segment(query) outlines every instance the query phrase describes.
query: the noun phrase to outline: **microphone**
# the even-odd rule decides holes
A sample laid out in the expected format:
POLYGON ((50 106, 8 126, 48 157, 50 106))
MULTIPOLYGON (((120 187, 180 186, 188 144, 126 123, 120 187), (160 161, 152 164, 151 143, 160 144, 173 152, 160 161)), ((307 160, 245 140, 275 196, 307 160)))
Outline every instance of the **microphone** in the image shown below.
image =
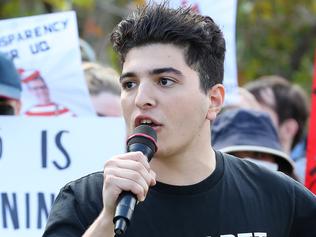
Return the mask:
MULTIPOLYGON (((156 143, 157 139, 157 135, 154 129, 147 125, 141 125, 136 127, 133 133, 127 140, 127 152, 131 152, 140 151, 146 156, 149 162, 152 158, 154 154, 157 150, 157 145, 156 143)), ((123 191, 119 196, 117 205, 115 213, 113 220, 114 226, 114 231, 116 235, 121 235, 125 233, 127 227, 130 223, 137 200, 136 196, 131 192, 123 191)))

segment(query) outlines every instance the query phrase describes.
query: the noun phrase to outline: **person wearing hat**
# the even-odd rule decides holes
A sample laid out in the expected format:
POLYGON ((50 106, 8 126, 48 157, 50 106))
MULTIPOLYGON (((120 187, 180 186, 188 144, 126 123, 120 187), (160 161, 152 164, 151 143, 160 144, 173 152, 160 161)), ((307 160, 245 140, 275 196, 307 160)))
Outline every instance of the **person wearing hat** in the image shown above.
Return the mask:
POLYGON ((21 100, 21 93, 22 89, 19 75, 15 67, 14 63, 10 60, 2 53, 0 53, 0 115, 17 115, 20 113, 21 103, 20 98, 21 100))
POLYGON ((260 111, 245 109, 241 109, 230 109, 223 112, 215 119, 212 129, 212 143, 214 148, 223 152, 225 152, 250 161, 271 170, 280 171, 297 180, 297 178, 294 172, 294 166, 293 161, 289 158, 288 154, 283 151, 275 128, 268 114, 264 112, 260 111))
POLYGON ((284 150, 294 162, 297 174, 301 183, 305 183, 306 155, 306 123, 308 120, 310 107, 308 97, 305 91, 297 84, 290 83, 287 79, 277 75, 265 75, 244 85, 245 88, 253 95, 260 105, 260 109, 268 113, 270 116, 279 136, 281 145, 284 150))

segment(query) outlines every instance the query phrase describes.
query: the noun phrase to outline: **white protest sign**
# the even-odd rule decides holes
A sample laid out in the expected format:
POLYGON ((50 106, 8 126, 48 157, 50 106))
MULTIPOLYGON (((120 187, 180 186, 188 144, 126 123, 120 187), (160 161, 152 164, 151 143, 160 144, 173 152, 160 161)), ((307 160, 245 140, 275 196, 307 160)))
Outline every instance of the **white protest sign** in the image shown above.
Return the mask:
MULTIPOLYGON (((173 0, 169 0, 169 7, 176 8, 180 6, 191 6, 194 10, 198 12, 202 15, 206 15, 211 17, 219 26, 223 33, 226 43, 226 50, 224 66, 224 79, 223 83, 226 91, 225 102, 227 104, 235 103, 238 98, 237 90, 238 84, 237 67, 236 58, 236 41, 235 37, 236 31, 236 20, 237 4, 237 0, 173 0)), ((162 0, 155 0, 155 2, 162 2, 162 0)))
POLYGON ((61 188, 68 182, 77 179, 94 171, 102 171, 105 161, 112 156, 125 151, 125 126, 122 118, 46 118, 0 117, 0 236, 11 237, 41 236, 43 232, 52 203, 61 188))
POLYGON ((6 54, 12 59, 19 71, 23 82, 22 103, 22 113, 30 112, 31 115, 49 115, 49 112, 55 111, 63 112, 67 111, 66 115, 73 115, 77 116, 88 115, 95 115, 91 103, 81 67, 81 60, 78 35, 76 16, 74 12, 61 12, 51 14, 0 20, 0 51, 6 54))

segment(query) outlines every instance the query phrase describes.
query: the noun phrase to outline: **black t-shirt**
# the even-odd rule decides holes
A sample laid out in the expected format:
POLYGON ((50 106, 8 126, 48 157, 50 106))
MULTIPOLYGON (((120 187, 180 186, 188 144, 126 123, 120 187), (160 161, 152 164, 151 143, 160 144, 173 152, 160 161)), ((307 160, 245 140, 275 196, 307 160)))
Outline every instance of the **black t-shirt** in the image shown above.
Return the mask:
MULTIPOLYGON (((138 204, 135 209, 132 221, 124 237, 236 237, 316 237, 316 197, 300 184, 281 173, 271 172, 252 163, 216 151, 216 168, 210 176, 201 182, 193 185, 183 186, 170 185, 158 182, 149 191, 145 201, 138 204)), ((101 171, 84 177, 68 184, 62 189, 55 202, 50 213, 44 237, 67 236, 81 236, 97 217, 102 209, 102 195, 103 175, 101 171)))

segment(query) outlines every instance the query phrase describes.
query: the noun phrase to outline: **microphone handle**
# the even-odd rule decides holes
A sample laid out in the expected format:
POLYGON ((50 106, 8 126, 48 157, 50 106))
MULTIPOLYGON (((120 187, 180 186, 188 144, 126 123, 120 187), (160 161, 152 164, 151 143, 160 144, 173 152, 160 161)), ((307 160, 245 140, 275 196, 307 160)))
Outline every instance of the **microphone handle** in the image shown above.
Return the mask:
POLYGON ((126 230, 128 225, 129 225, 137 202, 137 198, 136 197, 132 192, 124 191, 119 195, 119 196, 114 218, 113 217, 114 227, 114 231, 116 235, 120 235, 124 234, 126 230))
MULTIPOLYGON (((137 201, 136 195, 131 192, 127 191, 124 191, 119 195, 118 202, 113 220, 114 225, 114 231, 116 235, 121 235, 125 233, 127 227, 130 223, 137 201)), ((128 146, 128 152, 139 151, 140 151, 147 157, 148 161, 149 162, 152 158, 154 154, 150 147, 141 143, 135 143, 128 146)))
POLYGON ((154 151, 148 146, 141 143, 136 143, 132 144, 128 146, 128 150, 126 151, 131 152, 141 151, 147 158, 148 162, 150 162, 154 154, 154 151))

